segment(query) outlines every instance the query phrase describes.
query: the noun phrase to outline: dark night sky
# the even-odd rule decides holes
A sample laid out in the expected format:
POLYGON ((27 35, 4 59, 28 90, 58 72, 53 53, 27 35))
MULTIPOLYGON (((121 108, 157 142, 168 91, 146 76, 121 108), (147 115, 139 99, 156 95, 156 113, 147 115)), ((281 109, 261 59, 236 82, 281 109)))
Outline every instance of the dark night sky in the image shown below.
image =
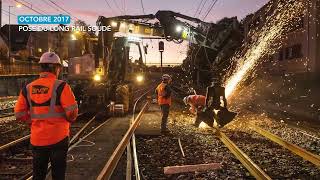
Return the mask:
MULTIPOLYGON (((89 24, 94 25, 96 20, 99 15, 107 16, 111 16, 127 14, 143 14, 140 0, 52 0, 66 10, 79 19, 83 20, 89 24), (105 1, 109 3, 112 8, 110 9, 105 1)), ((224 17, 228 17, 237 16, 239 20, 243 18, 248 14, 254 12, 264 5, 268 0, 218 0, 216 4, 205 20, 206 21, 216 22, 218 20, 224 17)), ((198 5, 202 0, 147 0, 143 0, 144 7, 146 14, 155 13, 159 10, 170 10, 182 13, 190 16, 194 16, 198 5)), ((164 62, 181 62, 185 55, 187 42, 181 45, 177 45, 169 43, 166 43, 166 49, 171 49, 164 53, 164 62)), ((32 8, 43 11, 47 14, 62 14, 58 10, 49 0, 19 0, 22 2, 28 2, 32 4, 32 8)), ((154 62, 158 61, 160 55, 157 51, 157 41, 147 42, 150 44, 149 53, 147 57, 149 62, 154 62)), ((12 13, 16 15, 25 14, 34 14, 31 10, 26 7, 18 8, 11 8, 12 13)), ((202 1, 207 3, 205 4, 201 14, 197 13, 196 16, 202 19, 209 6, 214 0, 204 0, 202 1)), ((3 0, 2 9, 8 11, 8 6, 10 5, 15 6, 15 0, 3 0)), ((8 12, 2 12, 2 24, 8 24, 8 12)), ((16 17, 11 14, 11 23, 16 23, 16 17)), ((31 4, 25 4, 29 6, 31 4)))

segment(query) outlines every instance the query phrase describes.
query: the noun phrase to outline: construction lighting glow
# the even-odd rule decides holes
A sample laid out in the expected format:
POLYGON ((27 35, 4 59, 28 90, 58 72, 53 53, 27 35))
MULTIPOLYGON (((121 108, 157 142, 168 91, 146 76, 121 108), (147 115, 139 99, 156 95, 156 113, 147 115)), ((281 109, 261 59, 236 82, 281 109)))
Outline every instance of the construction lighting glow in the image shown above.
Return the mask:
POLYGON ((142 75, 138 75, 136 78, 137 82, 143 82, 144 78, 142 75))
POLYGON ((176 28, 177 33, 178 32, 181 32, 183 28, 181 27, 183 26, 178 25, 176 28))
POLYGON ((73 34, 71 34, 71 40, 77 40, 76 36, 73 34))
POLYGON ((111 24, 112 27, 117 27, 118 24, 116 23, 118 22, 112 21, 111 24))
POLYGON ((126 22, 125 24, 124 22, 120 24, 120 28, 125 28, 126 26, 126 22))
POLYGON ((101 76, 97 74, 94 76, 94 81, 101 81, 101 76))
POLYGON ((291 1, 294 3, 281 3, 277 6, 280 10, 277 10, 277 14, 267 17, 265 25, 258 31, 252 36, 255 40, 249 47, 245 52, 236 55, 232 60, 236 63, 236 67, 230 77, 226 80, 225 87, 225 93, 228 99, 233 94, 236 89, 242 89, 239 87, 241 83, 254 73, 257 66, 263 62, 268 56, 272 55, 276 52, 277 48, 281 47, 280 43, 276 43, 280 41, 281 35, 285 33, 288 26, 294 20, 292 19, 302 14, 304 7, 303 2, 295 1, 291 1))

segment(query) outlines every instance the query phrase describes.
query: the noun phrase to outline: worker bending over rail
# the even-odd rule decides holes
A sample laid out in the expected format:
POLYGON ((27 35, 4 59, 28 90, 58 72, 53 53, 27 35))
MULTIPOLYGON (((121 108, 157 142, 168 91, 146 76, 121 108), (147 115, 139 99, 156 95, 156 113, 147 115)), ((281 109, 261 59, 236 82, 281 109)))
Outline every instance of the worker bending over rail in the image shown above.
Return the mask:
POLYGON ((216 79, 214 79, 211 85, 212 86, 207 87, 207 89, 206 96, 200 95, 190 95, 184 98, 183 100, 186 105, 190 105, 191 106, 190 111, 195 114, 196 114, 195 126, 198 127, 201 122, 205 122, 207 124, 212 127, 214 126, 214 120, 219 127, 223 127, 227 124, 233 120, 236 115, 236 113, 230 112, 228 111, 227 106, 227 101, 225 95, 225 88, 221 86, 220 81, 216 79))
POLYGON ((57 180, 61 180, 65 179, 66 164, 66 160, 69 142, 69 131, 70 123, 74 122, 78 114, 78 107, 73 93, 69 85, 65 82, 57 79, 62 68, 62 64, 59 56, 52 52, 46 52, 41 57, 39 62, 41 69, 40 77, 23 88, 21 91, 14 109, 15 113, 16 119, 31 124, 31 136, 30 141, 32 146, 33 158, 33 180, 44 180, 46 177, 49 159, 52 166, 52 179, 57 180))

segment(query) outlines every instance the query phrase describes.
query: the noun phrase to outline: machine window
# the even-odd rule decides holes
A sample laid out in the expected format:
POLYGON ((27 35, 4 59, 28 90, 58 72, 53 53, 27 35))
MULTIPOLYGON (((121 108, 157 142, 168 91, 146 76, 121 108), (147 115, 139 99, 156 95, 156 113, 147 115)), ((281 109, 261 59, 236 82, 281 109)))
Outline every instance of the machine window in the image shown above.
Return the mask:
POLYGON ((130 43, 129 58, 129 60, 133 63, 138 62, 142 59, 140 51, 139 45, 134 43, 130 43))

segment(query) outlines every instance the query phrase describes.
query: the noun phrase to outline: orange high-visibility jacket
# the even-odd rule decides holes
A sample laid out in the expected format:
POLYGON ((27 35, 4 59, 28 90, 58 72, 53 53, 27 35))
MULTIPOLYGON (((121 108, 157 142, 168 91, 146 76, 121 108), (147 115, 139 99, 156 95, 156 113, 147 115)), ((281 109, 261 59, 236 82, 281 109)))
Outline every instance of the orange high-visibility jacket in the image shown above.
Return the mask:
POLYGON ((18 98, 14 111, 17 120, 24 121, 31 123, 31 136, 30 140, 32 145, 37 146, 45 146, 54 144, 69 136, 69 132, 70 122, 74 122, 78 114, 78 107, 73 93, 69 85, 65 82, 57 79, 55 75, 48 72, 40 73, 40 78, 32 82, 22 89, 18 98))
POLYGON ((191 107, 190 110, 192 113, 196 113, 196 110, 200 109, 204 107, 206 103, 206 97, 202 95, 189 95, 188 98, 188 102, 191 107))
POLYGON ((168 84, 161 82, 163 83, 161 83, 157 86, 156 90, 158 97, 158 104, 160 105, 164 105, 166 104, 171 105, 171 95, 167 95, 167 93, 165 89, 167 85, 168 84))

